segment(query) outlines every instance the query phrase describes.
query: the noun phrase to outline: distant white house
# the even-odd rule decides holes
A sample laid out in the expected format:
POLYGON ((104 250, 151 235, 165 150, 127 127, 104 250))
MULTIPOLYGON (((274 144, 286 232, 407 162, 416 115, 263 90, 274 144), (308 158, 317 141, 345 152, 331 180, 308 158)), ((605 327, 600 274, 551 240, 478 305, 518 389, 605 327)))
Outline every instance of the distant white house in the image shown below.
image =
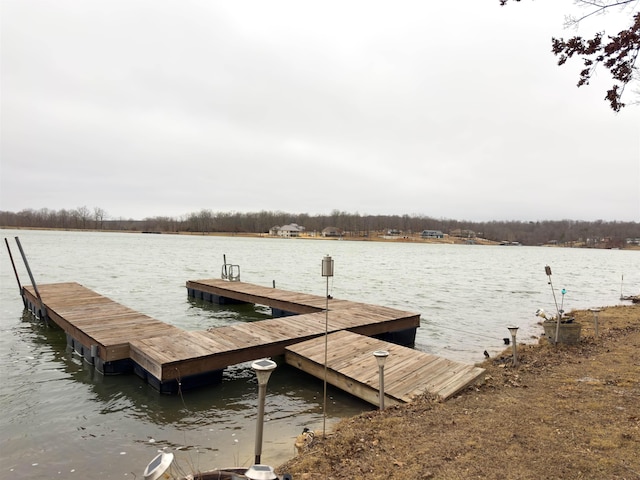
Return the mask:
POLYGON ((423 230, 421 233, 421 237, 424 238, 444 238, 444 233, 438 230, 423 230))
POLYGON ((322 230, 322 236, 325 237, 338 237, 342 235, 342 230, 336 227, 327 227, 322 230))
POLYGON ((283 227, 275 226, 269 230, 269 234, 274 236, 289 237, 297 237, 301 235, 305 230, 305 228, 294 223, 291 224, 282 226, 283 227))

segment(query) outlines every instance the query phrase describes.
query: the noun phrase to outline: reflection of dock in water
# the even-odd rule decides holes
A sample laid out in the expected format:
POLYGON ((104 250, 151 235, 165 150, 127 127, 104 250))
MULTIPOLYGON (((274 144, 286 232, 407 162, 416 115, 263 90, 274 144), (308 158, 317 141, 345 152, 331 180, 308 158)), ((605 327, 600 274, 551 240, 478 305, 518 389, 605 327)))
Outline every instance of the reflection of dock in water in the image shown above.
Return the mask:
MULTIPOLYGON (((192 297, 216 303, 248 302, 271 307, 275 318, 247 323, 239 323, 203 331, 189 332, 135 311, 76 283, 38 285, 42 307, 33 287, 23 287, 23 294, 31 310, 38 311, 65 331, 68 343, 101 373, 114 374, 134 371, 160 392, 170 393, 220 381, 225 367, 262 358, 283 355, 288 347, 323 336, 327 331, 332 345, 346 344, 357 350, 358 345, 366 347, 371 337, 412 346, 421 315, 384 307, 293 292, 244 283, 214 279, 187 282, 188 293, 192 297), (344 331, 351 332, 348 341, 337 334, 344 331), (329 314, 324 313, 328 302, 329 314)), ((406 353, 394 344, 376 342, 376 350, 382 345, 405 364, 412 358, 412 363, 420 363, 426 354, 405 348, 406 353)), ((481 368, 469 371, 459 383, 462 388, 482 374, 481 368)), ((458 378, 461 364, 446 360, 452 378, 458 378)), ((390 360, 390 369, 385 391, 390 392, 394 387, 390 374, 395 368, 390 360)), ((428 386, 429 382, 415 380, 415 384, 428 386)), ((369 397, 345 390, 369 401, 369 397)), ((371 380, 368 389, 377 388, 371 380)), ((378 374, 372 355, 374 363, 372 374, 378 374)), ((311 374, 308 367, 300 367, 311 374)), ((438 370, 440 376, 448 374, 438 370)))

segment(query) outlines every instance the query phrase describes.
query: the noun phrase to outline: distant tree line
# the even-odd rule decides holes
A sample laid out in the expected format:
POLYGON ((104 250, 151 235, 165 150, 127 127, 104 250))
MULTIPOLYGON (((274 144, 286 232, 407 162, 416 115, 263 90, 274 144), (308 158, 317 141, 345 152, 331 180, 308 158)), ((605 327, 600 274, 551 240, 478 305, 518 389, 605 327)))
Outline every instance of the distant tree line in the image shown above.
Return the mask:
POLYGON ((584 246, 621 248, 626 246, 628 238, 640 239, 640 224, 636 222, 559 220, 531 221, 500 221, 480 222, 440 219, 417 215, 363 215, 336 210, 327 215, 294 214, 280 211, 240 212, 217 212, 207 209, 185 215, 179 218, 162 216, 146 218, 142 220, 109 218, 103 209, 96 207, 91 209, 85 206, 70 210, 28 209, 17 212, 0 211, 0 227, 37 228, 155 232, 226 233, 244 233, 267 234, 272 227, 294 223, 304 227, 307 233, 320 233, 325 227, 335 227, 349 237, 371 237, 394 229, 406 235, 415 235, 424 230, 437 230, 450 235, 456 232, 497 242, 516 242, 526 245, 539 245, 554 242, 561 244, 577 244, 584 246))

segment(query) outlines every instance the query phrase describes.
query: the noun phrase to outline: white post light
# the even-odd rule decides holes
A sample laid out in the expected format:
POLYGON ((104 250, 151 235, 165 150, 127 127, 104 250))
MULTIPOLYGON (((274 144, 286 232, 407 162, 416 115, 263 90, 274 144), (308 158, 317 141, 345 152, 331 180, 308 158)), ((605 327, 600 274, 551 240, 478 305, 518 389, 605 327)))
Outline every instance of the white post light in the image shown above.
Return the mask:
POLYGON ((269 359, 264 359, 253 362, 251 365, 255 372, 258 380, 259 392, 258 415, 257 420, 255 446, 255 464, 260 464, 260 460, 262 447, 264 416, 264 410, 266 394, 266 389, 268 381, 273 370, 276 368, 277 364, 273 361, 269 359))
POLYGON ((373 354, 376 358, 379 369, 379 409, 382 410, 384 409, 384 400, 385 396, 384 379, 384 366, 387 358, 389 354, 389 352, 385 350, 376 350, 373 354))
POLYGON ((510 332, 512 338, 513 346, 513 365, 516 366, 517 364, 517 348, 516 337, 517 331, 519 327, 507 327, 510 332))
POLYGON ((598 324, 599 316, 599 312, 602 310, 597 308, 592 308, 589 310, 593 313, 594 317, 594 319, 595 337, 598 338, 599 334, 598 324))
POLYGON ((323 436, 327 435, 325 429, 326 427, 327 381, 328 344, 328 319, 329 305, 328 307, 329 299, 329 277, 333 277, 334 269, 334 262, 330 255, 325 255, 322 260, 322 276, 326 277, 326 294, 325 317, 325 339, 324 372, 324 381, 323 404, 323 436))

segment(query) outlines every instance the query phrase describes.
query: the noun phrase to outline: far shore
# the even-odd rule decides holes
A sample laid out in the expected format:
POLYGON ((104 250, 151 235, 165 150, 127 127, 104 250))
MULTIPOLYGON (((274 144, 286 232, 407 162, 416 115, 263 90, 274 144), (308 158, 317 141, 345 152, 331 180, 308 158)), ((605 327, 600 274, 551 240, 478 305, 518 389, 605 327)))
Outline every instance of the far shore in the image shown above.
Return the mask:
MULTIPOLYGON (((510 243, 500 242, 477 237, 468 238, 456 237, 447 235, 443 238, 424 238, 419 233, 400 235, 386 235, 382 232, 377 232, 370 235, 352 235, 348 234, 340 236, 323 236, 319 234, 308 233, 293 237, 286 237, 262 233, 228 232, 152 231, 120 230, 90 229, 74 229, 23 227, 0 226, 1 230, 24 230, 80 232, 107 233, 156 234, 193 236, 208 236, 275 239, 300 240, 347 241, 402 243, 457 245, 511 246, 521 246, 518 242, 510 243)), ((574 248, 599 248, 597 247, 589 247, 579 242, 568 242, 563 244, 551 243, 536 246, 574 248)), ((640 251, 640 245, 629 245, 624 247, 624 250, 635 250, 640 251)))

